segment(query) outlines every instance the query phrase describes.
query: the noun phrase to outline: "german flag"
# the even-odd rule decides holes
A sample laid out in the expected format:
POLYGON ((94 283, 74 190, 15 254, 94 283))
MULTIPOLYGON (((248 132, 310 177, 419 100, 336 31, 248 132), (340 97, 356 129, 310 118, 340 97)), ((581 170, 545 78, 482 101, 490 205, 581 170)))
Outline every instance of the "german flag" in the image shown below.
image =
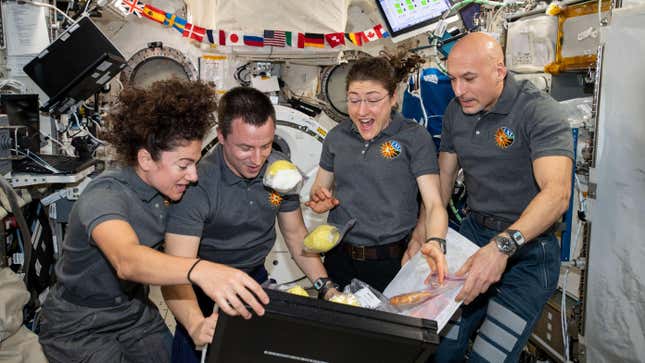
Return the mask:
POLYGON ((304 36, 304 46, 307 47, 311 47, 324 48, 324 34, 316 33, 305 33, 304 36))
POLYGON ((142 14, 143 16, 144 17, 159 23, 163 24, 166 18, 165 16, 165 12, 150 5, 146 4, 144 7, 142 14))

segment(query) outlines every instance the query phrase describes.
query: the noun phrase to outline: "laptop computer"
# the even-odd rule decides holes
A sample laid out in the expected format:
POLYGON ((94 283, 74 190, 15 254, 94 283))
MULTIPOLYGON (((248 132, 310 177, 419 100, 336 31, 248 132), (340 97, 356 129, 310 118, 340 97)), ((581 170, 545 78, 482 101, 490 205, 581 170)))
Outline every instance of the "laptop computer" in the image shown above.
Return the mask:
POLYGON ((23 158, 12 160, 12 169, 14 173, 45 174, 77 174, 92 166, 96 165, 98 161, 94 159, 81 159, 77 157, 62 155, 53 155, 32 153, 30 152, 23 157, 23 158))
POLYGON ((349 362, 353 363, 394 362, 400 363, 411 362, 425 362, 434 350, 439 341, 436 322, 298 296, 274 290, 265 290, 270 298, 264 317, 255 316, 249 320, 220 313, 213 341, 209 346, 207 362, 211 363, 234 362, 281 362, 285 363, 304 362, 349 362))
POLYGON ((36 57, 24 66, 23 70, 50 98, 40 110, 56 114, 64 113, 71 107, 98 92, 126 65, 126 61, 122 54, 88 17, 83 17, 70 26, 54 41, 36 57))

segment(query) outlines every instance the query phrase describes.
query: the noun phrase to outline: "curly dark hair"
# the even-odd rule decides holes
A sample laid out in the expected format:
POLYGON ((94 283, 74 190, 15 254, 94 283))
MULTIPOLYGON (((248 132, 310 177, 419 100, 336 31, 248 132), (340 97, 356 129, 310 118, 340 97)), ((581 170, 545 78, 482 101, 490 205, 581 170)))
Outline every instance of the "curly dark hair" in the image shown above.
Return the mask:
POLYGON ((375 81, 381 83, 391 96, 396 90, 398 84, 407 78, 410 73, 418 69, 426 61, 416 54, 410 53, 404 48, 400 48, 393 54, 386 51, 381 51, 379 57, 366 57, 358 59, 351 67, 346 78, 346 90, 348 90, 351 82, 358 81, 375 81))
POLYGON ((144 149, 149 152, 154 160, 158 160, 162 151, 167 151, 191 141, 202 139, 207 131, 214 123, 214 112, 216 108, 216 96, 214 90, 204 83, 174 79, 155 82, 148 88, 144 89, 132 87, 124 89, 119 95, 117 104, 107 118, 107 130, 103 137, 114 146, 119 160, 125 164, 134 166, 137 162, 137 154, 140 149, 144 149))
POLYGON ((231 131, 233 120, 240 118, 246 123, 258 127, 263 125, 270 120, 275 123, 276 117, 275 109, 268 96, 255 88, 247 87, 236 87, 231 89, 222 96, 219 102, 219 106, 217 111, 218 117, 218 127, 225 139, 231 131))

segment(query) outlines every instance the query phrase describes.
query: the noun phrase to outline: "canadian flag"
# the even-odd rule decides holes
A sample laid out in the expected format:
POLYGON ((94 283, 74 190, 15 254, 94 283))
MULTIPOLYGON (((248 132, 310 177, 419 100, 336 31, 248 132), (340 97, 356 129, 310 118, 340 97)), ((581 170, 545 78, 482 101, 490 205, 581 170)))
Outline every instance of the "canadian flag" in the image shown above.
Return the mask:
POLYGON ((370 29, 369 29, 363 32, 367 41, 374 41, 383 37, 382 26, 383 25, 379 24, 370 29))

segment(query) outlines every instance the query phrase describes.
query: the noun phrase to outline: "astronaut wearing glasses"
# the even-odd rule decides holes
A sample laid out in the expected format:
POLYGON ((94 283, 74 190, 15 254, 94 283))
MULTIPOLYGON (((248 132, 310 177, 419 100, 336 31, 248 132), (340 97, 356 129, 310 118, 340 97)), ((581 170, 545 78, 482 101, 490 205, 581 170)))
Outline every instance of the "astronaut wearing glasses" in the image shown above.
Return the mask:
POLYGON ((344 121, 331 130, 324 141, 319 170, 307 206, 319 213, 329 212, 329 222, 341 225, 351 218, 355 218, 357 222, 340 244, 326 254, 324 263, 331 280, 343 286, 357 278, 380 291, 384 290, 405 262, 427 242, 427 261, 441 281, 446 273, 445 238, 447 230, 447 215, 441 201, 439 185, 439 170, 435 147, 430 134, 420 125, 395 111, 397 86, 414 67, 414 63, 392 56, 363 58, 354 63, 347 76, 347 92, 349 120, 344 121), (418 219, 418 193, 426 209, 425 236, 410 237, 418 219))

